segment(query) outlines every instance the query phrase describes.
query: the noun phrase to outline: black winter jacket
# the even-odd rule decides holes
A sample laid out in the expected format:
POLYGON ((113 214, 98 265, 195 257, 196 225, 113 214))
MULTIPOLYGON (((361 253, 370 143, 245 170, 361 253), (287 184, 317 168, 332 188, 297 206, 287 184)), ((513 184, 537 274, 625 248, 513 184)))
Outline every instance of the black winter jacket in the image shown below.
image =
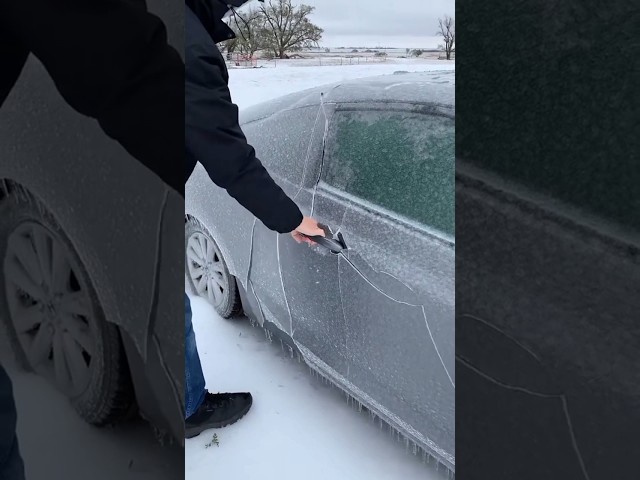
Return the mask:
POLYGON ((302 222, 302 214, 296 205, 273 180, 256 156, 255 151, 248 143, 239 125, 237 105, 233 105, 228 87, 228 72, 223 58, 215 43, 234 37, 233 32, 222 20, 227 7, 218 0, 186 0, 185 23, 185 127, 186 161, 185 181, 189 178, 197 162, 201 163, 214 183, 223 188, 245 208, 262 221, 267 228, 282 233, 292 232, 302 222))
POLYGON ((33 53, 42 63, 55 83, 58 90, 70 106, 80 113, 96 119, 105 133, 117 141, 134 157, 158 175, 163 181, 182 195, 185 191, 182 177, 184 158, 183 128, 184 116, 184 64, 178 52, 168 44, 165 26, 159 18, 147 12, 145 0, 1 0, 0 5, 0 107, 5 101, 21 72, 29 54, 33 53))

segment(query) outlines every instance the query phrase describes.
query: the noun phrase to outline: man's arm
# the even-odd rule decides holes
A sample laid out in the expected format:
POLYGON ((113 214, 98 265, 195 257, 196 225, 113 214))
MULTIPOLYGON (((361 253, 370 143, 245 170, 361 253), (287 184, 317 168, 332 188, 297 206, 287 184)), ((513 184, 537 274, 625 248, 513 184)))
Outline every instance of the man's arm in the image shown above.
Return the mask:
POLYGON ((61 94, 71 107, 85 115, 97 119, 105 133, 117 141, 133 156, 150 169, 175 190, 184 195, 184 140, 183 135, 184 107, 184 65, 177 51, 168 45, 165 27, 159 19, 147 12, 144 0, 94 0, 85 2, 76 0, 2 0, 0 4, 0 27, 16 42, 15 51, 30 51, 43 63, 61 94))
POLYGON ((223 77, 220 62, 224 61, 214 44, 187 42, 186 55, 185 139, 187 151, 204 166, 213 182, 224 189, 244 207, 271 229, 283 233, 292 232, 302 223, 303 217, 298 207, 273 180, 255 155, 255 151, 248 143, 239 125, 237 106, 232 103, 227 85, 223 77))

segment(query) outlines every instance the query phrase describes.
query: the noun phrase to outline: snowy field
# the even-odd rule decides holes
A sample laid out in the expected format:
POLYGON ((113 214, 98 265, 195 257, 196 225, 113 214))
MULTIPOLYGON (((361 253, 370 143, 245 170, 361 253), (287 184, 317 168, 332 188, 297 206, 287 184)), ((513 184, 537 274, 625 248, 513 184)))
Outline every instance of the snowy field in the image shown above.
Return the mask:
MULTIPOLYGON (((250 480, 291 480, 301 478, 308 480, 431 480, 448 478, 446 472, 407 451, 404 442, 393 438, 385 427, 371 421, 370 416, 348 405, 345 396, 311 374, 306 366, 282 352, 279 342, 271 344, 260 328, 253 328, 247 320, 222 320, 202 298, 193 300, 194 327, 209 391, 251 391, 254 397, 254 404, 247 416, 235 424, 220 430, 212 430, 186 442, 185 453, 186 480, 234 478, 250 480), (219 445, 211 444, 214 432, 219 445)), ((392 73, 399 70, 412 71, 453 70, 455 63, 443 61, 406 60, 372 65, 309 67, 299 68, 293 61, 275 68, 230 69, 230 86, 233 100, 242 108, 286 94, 312 87, 345 80, 392 73)))
POLYGON ((230 68, 230 89, 233 101, 242 109, 255 104, 309 88, 342 81, 378 75, 392 74, 397 71, 417 72, 447 70, 455 70, 455 61, 438 60, 389 58, 387 61, 379 63, 368 63, 357 65, 318 66, 313 64, 316 60, 279 60, 276 67, 272 65, 261 68, 230 68))

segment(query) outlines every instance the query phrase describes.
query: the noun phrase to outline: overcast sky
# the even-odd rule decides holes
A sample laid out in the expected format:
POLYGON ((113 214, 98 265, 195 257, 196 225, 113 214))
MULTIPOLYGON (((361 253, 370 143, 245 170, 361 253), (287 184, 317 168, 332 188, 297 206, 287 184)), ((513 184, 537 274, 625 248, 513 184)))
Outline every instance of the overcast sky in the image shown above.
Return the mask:
POLYGON ((379 46, 399 48, 426 48, 435 47, 441 42, 435 34, 438 28, 438 18, 446 14, 455 16, 455 0, 292 0, 294 5, 306 4, 316 7, 311 20, 324 30, 321 47, 374 47, 379 46))

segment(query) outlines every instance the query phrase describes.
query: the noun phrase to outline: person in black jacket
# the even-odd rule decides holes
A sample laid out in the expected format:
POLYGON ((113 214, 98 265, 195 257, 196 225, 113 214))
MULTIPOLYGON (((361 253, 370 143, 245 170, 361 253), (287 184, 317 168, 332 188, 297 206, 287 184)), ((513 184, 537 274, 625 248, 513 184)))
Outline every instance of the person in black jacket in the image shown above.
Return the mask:
MULTIPOLYGON (((296 241, 312 243, 306 236, 325 235, 314 219, 303 216, 298 207, 272 179, 255 155, 255 151, 248 143, 239 125, 237 105, 233 105, 228 87, 228 73, 225 62, 215 43, 235 37, 233 31, 222 20, 229 10, 229 6, 240 7, 248 0, 186 0, 185 23, 185 124, 186 162, 185 180, 189 178, 197 162, 201 163, 214 183, 223 188, 244 207, 262 221, 266 227, 280 233, 291 233, 296 241)), ((189 299, 185 294, 185 408, 186 438, 193 437, 210 428, 219 428, 233 423, 246 414, 253 402, 250 393, 232 393, 212 394, 206 390, 192 326, 189 299)))

